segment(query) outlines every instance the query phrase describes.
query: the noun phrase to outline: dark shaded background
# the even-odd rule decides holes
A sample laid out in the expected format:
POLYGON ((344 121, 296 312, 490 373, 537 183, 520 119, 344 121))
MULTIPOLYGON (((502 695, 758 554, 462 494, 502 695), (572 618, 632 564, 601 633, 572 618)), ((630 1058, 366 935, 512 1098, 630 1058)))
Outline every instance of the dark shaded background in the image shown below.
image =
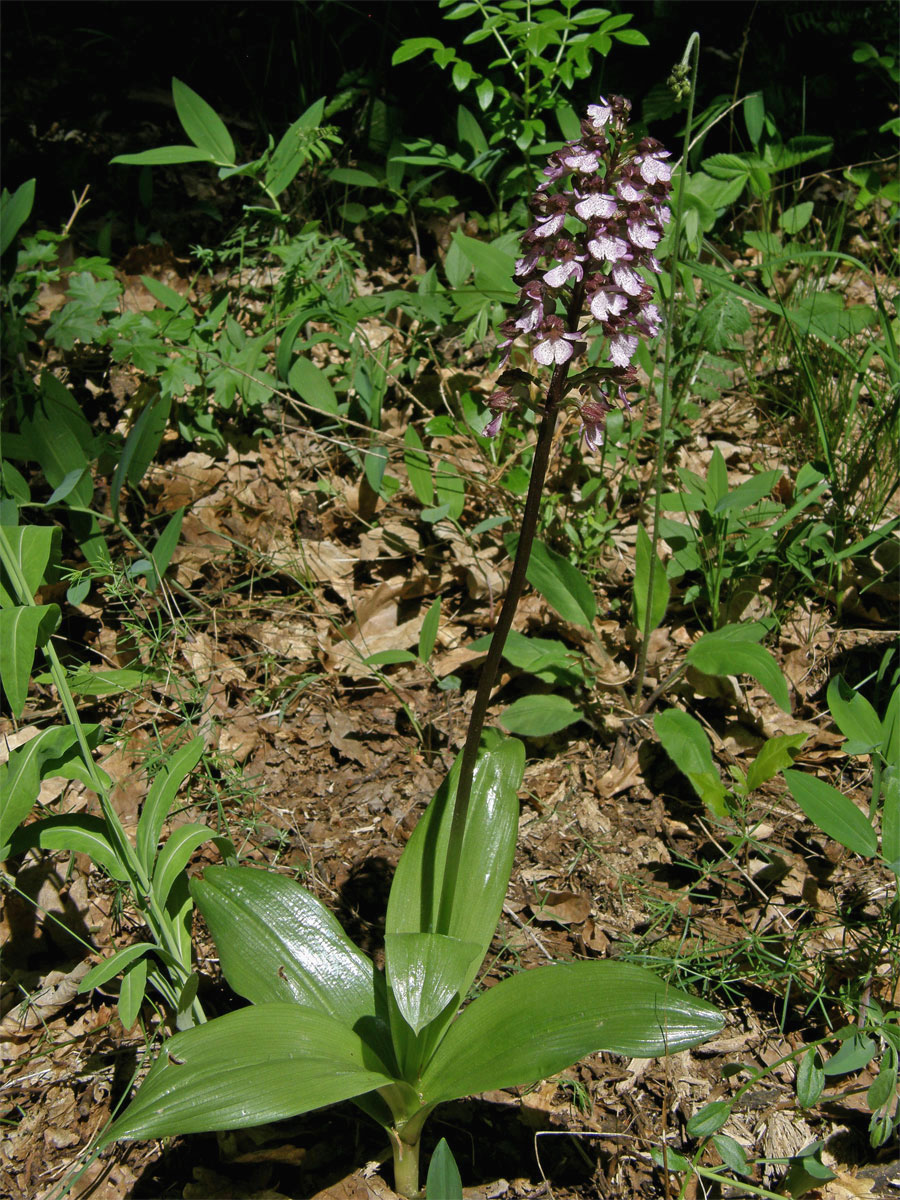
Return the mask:
MULTIPOLYGON (((11 190, 31 175, 38 179, 34 222, 57 228, 72 211, 71 193, 91 184, 91 219, 78 222, 83 238, 114 213, 119 237, 125 239, 140 205, 135 169, 107 166, 113 154, 184 139, 171 104, 170 77, 177 76, 205 97, 222 115, 241 149, 253 157, 317 97, 356 88, 353 106, 335 118, 345 142, 340 161, 369 157, 365 144, 374 99, 385 102, 390 132, 400 137, 427 136, 452 143, 458 94, 427 55, 393 69, 390 57, 403 38, 430 34, 448 42, 474 29, 475 22, 449 23, 433 0, 377 0, 371 3, 319 0, 243 3, 52 3, 7 1, 3 6, 3 184, 11 190)), ((875 131, 890 115, 890 92, 850 60, 854 41, 866 40, 880 49, 895 50, 898 6, 894 1, 814 3, 778 0, 695 3, 653 0, 624 4, 609 0, 607 8, 634 13, 632 24, 649 38, 650 47, 617 46, 578 100, 585 105, 602 92, 617 91, 632 97, 637 112, 646 93, 666 78, 694 28, 702 38, 698 106, 734 92, 740 60, 740 94, 760 88, 784 138, 806 132, 835 138, 831 168, 895 152, 891 138, 875 131)), ((707 141, 705 152, 729 148, 727 121, 707 141)), ((680 124, 677 118, 652 127, 655 134, 672 142, 680 124)), ((475 60, 489 60, 489 42, 468 49, 475 60)))

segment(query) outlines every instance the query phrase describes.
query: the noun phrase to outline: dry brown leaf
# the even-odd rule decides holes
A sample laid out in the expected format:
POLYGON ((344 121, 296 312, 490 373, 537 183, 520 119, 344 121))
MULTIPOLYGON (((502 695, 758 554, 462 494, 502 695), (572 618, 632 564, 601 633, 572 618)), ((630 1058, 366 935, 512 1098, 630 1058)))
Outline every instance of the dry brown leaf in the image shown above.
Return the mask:
POLYGON ((543 923, 556 923, 562 925, 580 924, 590 915, 591 901, 588 896, 570 891, 551 891, 544 896, 539 905, 535 904, 530 906, 536 921, 543 923))

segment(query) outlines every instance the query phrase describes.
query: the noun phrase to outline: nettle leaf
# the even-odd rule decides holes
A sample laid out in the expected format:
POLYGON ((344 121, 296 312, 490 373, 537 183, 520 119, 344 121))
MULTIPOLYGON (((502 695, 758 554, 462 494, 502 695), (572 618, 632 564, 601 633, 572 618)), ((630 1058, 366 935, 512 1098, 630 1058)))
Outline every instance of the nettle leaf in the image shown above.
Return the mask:
POLYGON ((292 1003, 276 1002, 244 1008, 180 1033, 168 1040, 132 1102, 100 1139, 100 1147, 120 1138, 149 1138, 248 1127, 283 1119, 375 1090, 394 1082, 362 1039, 334 1018, 292 1003))
POLYGON ((504 980, 474 1000, 450 1028, 422 1074, 419 1089, 426 1105, 488 1090, 532 1083, 561 1071, 588 1054, 603 1050, 641 1058, 673 1053, 706 1040, 721 1029, 725 1021, 713 1007, 686 994, 637 966, 606 961, 557 964, 523 972, 504 980))

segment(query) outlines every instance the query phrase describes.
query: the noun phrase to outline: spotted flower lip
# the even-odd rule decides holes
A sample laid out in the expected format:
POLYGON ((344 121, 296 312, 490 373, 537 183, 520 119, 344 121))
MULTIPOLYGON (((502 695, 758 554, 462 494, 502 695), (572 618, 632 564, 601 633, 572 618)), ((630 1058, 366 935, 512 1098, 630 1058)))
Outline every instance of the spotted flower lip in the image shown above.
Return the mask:
MULTIPOLYGON (((639 138, 629 130, 630 103, 618 95, 588 106, 579 137, 551 154, 530 204, 534 219, 521 237, 521 256, 515 263, 515 279, 521 290, 516 312, 502 323, 501 362, 505 365, 520 338, 530 347, 532 361, 540 367, 563 368, 583 355, 588 345, 578 327, 587 303, 594 330, 599 329, 606 340, 605 352, 596 365, 580 372, 578 388, 585 399, 576 403, 583 424, 585 446, 595 450, 601 445, 605 414, 615 405, 628 407, 626 388, 634 385, 638 374, 633 362, 641 337, 654 337, 663 324, 653 300, 652 274, 662 270, 654 255, 671 215, 667 205, 673 170, 668 151, 652 137, 639 138)), ((501 389, 488 402, 492 416, 484 432, 497 433, 504 415, 523 403, 532 404, 530 390, 518 388, 514 397, 501 389)))

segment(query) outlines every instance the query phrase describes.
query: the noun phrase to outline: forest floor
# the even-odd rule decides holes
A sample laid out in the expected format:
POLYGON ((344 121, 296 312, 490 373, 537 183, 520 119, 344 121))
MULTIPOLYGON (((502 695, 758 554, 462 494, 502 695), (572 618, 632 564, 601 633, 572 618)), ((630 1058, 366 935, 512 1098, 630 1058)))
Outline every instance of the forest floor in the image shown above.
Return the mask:
MULTIPOLYGON (((470 1200, 548 1196, 561 1200, 642 1200, 679 1195, 680 1180, 654 1163, 656 1147, 691 1153, 684 1123, 703 1103, 728 1096, 756 1070, 772 1069, 743 1096, 725 1129, 753 1158, 785 1159, 819 1138, 836 1178, 808 1194, 829 1200, 900 1195, 895 1155, 868 1146, 865 1070, 809 1112, 797 1105, 791 1052, 854 1016, 841 1006, 850 980, 871 972, 871 997, 886 1010, 900 1005, 896 976, 869 956, 891 876, 856 859, 806 821, 777 778, 753 795, 746 818, 754 838, 738 858, 728 853, 729 827, 713 820, 631 704, 637 642, 629 615, 636 535, 649 479, 658 411, 647 400, 633 468, 639 487, 589 568, 600 614, 590 637, 530 590, 513 626, 522 633, 557 638, 586 655, 593 669, 585 720, 552 737, 528 738, 517 854, 506 904, 479 986, 553 959, 622 958, 639 962, 720 1005, 728 1024, 714 1040, 665 1060, 640 1062, 597 1053, 548 1082, 443 1105, 428 1124, 425 1154, 444 1135, 454 1150, 470 1200)), ((143 484, 145 520, 186 507, 182 535, 164 590, 152 597, 136 578, 95 585, 80 605, 66 608, 60 644, 91 663, 152 673, 132 695, 87 699, 83 716, 112 732, 102 765, 115 781, 114 803, 131 835, 146 791, 144 766, 191 721, 207 745, 205 765, 183 795, 171 823, 222 821, 246 862, 297 877, 333 910, 359 945, 380 960, 387 889, 403 845, 462 743, 480 661, 469 644, 492 628, 510 568, 499 529, 464 536, 448 521, 424 521, 398 454, 390 463, 402 486, 389 501, 376 494, 334 440, 282 409, 274 417, 275 436, 210 454, 167 437, 143 484), (426 611, 441 596, 441 625, 431 662, 372 669, 362 659, 380 650, 415 650, 426 611), (457 691, 437 686, 451 674, 460 677, 457 691)), ((120 1144, 82 1170, 85 1149, 122 1096, 161 1021, 149 1005, 134 1029, 120 1027, 113 983, 86 995, 76 989, 89 966, 143 933, 113 884, 86 856, 44 854, 15 863, 18 891, 7 896, 3 913, 5 1058, 0 1190, 16 1200, 49 1200, 71 1182, 71 1197, 366 1200, 393 1196, 381 1132, 349 1103, 257 1131, 120 1144)), ((825 687, 836 671, 859 680, 876 669, 895 636, 897 582, 882 549, 848 570, 839 586, 779 595, 780 633, 772 649, 792 688, 790 716, 751 680, 681 679, 666 696, 704 721, 721 765, 746 765, 764 738, 783 732, 807 735, 795 765, 836 783, 867 812, 871 785, 868 759, 847 760, 825 704, 825 687)), ((759 407, 739 382, 706 406, 677 452, 677 463, 704 475, 715 447, 725 456, 732 486, 762 467, 783 469, 786 495, 796 474, 795 431, 759 407)), ((480 383, 475 356, 445 349, 384 413, 386 436, 398 446, 411 419, 455 405, 459 391, 480 383)), ((49 351, 43 365, 62 372, 95 421, 123 430, 138 380, 122 369, 49 351)), ((452 435, 429 446, 466 478, 465 530, 511 505, 471 443, 452 435)), ((649 647, 648 691, 667 681, 698 631, 694 610, 676 597, 649 647)), ((204 1006, 215 1014, 236 1003, 220 978, 214 948, 198 915, 195 932, 204 1006)), ((153 253, 124 270, 135 305, 150 305, 140 273, 185 290, 187 273, 172 255, 153 253)), ((55 692, 35 684, 21 722, 0 721, 9 749, 57 716, 55 692)), ((96 800, 80 783, 56 778, 45 783, 40 802, 91 813, 96 800)), ((744 580, 743 618, 771 612, 777 579, 744 580)), ((506 667, 489 721, 535 680, 506 667)), ((568 465, 558 451, 548 489, 565 491, 568 465)), ((756 1186, 775 1186, 779 1167, 756 1167, 756 1186)), ((208 846, 192 859, 191 874, 218 859, 208 846)), ((695 1178, 685 1196, 705 1195, 695 1178)))

